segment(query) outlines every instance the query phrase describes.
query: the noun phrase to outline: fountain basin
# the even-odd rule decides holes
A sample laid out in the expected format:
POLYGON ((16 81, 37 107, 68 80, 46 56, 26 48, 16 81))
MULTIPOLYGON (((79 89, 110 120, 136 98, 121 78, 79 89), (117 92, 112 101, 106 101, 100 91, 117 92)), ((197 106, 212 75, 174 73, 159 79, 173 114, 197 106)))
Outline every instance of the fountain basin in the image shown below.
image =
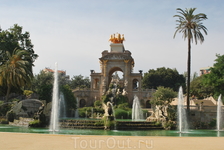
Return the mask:
POLYGON ((159 136, 178 137, 224 137, 224 131, 210 130, 190 130, 186 133, 178 133, 178 131, 176 130, 129 130, 105 130, 85 129, 61 129, 57 132, 52 132, 47 128, 37 128, 19 127, 7 125, 0 125, 0 132, 10 132, 29 133, 33 133, 52 134, 60 134, 79 135, 102 135, 121 136, 159 136))

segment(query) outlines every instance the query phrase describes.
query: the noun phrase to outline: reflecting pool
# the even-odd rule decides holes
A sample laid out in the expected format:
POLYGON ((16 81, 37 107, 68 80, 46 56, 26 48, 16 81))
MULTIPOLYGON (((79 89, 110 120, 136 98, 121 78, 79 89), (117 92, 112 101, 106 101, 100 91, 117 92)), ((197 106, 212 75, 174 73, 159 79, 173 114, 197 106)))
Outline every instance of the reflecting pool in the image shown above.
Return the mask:
POLYGON ((6 125, 0 125, 0 132, 8 132, 27 133, 33 133, 52 134, 61 134, 80 135, 103 135, 122 136, 161 136, 180 137, 224 137, 224 131, 210 130, 189 130, 188 132, 184 133, 178 133, 178 131, 174 130, 136 130, 132 131, 122 130, 104 130, 84 129, 61 129, 60 131, 56 132, 49 131, 49 129, 47 128, 35 128, 21 127, 6 125))

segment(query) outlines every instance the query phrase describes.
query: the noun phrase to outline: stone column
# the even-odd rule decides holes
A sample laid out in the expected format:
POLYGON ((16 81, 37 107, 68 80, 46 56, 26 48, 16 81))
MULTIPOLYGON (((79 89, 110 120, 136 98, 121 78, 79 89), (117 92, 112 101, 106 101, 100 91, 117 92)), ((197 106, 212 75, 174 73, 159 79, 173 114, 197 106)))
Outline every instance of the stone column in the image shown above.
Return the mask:
POLYGON ((129 81, 127 80, 128 76, 128 64, 129 60, 124 60, 125 64, 125 80, 129 81))
POLYGON ((103 69, 104 68, 103 72, 103 76, 106 77, 106 72, 107 64, 108 60, 103 60, 103 67, 104 65, 103 69))

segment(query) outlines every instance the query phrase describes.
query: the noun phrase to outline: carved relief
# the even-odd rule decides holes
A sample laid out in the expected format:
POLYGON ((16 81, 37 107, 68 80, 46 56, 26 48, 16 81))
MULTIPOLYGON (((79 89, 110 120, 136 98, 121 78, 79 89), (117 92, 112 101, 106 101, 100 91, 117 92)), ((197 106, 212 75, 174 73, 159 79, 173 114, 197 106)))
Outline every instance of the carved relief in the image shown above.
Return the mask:
POLYGON ((107 55, 101 58, 101 59, 106 60, 126 60, 133 59, 129 56, 125 56, 120 54, 110 54, 112 55, 107 55))

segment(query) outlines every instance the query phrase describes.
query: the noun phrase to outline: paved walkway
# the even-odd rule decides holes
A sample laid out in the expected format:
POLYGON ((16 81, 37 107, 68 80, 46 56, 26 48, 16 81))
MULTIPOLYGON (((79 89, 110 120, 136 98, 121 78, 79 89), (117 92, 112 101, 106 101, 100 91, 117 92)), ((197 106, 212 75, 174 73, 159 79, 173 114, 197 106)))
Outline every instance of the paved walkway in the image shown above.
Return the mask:
POLYGON ((113 149, 129 150, 135 149, 148 150, 148 149, 155 150, 224 150, 224 137, 157 137, 151 136, 153 137, 145 136, 106 136, 84 135, 63 135, 41 134, 19 133, 12 133, 0 132, 0 150, 78 150, 84 149, 87 150, 94 149, 101 150, 113 149))

